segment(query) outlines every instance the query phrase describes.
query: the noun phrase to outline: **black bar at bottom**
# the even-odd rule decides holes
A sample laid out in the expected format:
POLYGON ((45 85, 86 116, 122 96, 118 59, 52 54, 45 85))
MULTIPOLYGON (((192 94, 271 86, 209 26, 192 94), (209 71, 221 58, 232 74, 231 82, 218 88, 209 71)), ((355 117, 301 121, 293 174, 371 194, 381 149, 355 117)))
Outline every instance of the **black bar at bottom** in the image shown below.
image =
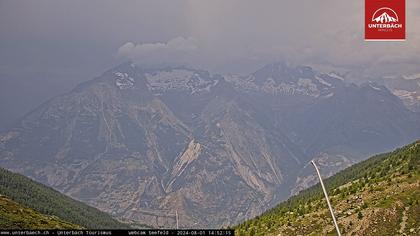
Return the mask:
POLYGON ((165 236, 169 235, 188 236, 234 236, 234 230, 218 229, 205 229, 183 230, 161 229, 151 229, 153 230, 145 229, 139 229, 137 230, 0 230, 0 236, 31 236, 35 235, 54 236, 108 236, 117 235, 140 236, 165 236))

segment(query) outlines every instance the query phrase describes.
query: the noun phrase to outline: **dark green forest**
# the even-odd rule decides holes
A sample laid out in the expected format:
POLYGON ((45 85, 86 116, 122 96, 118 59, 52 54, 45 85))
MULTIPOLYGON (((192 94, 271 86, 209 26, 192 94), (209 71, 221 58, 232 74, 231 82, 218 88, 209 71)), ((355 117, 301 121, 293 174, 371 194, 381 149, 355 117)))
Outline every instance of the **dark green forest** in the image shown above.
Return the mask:
POLYGON ((95 208, 66 196, 55 190, 19 174, 13 173, 0 167, 0 194, 5 196, 25 207, 29 208, 46 215, 55 216, 67 222, 89 229, 122 229, 129 228, 129 226, 114 219, 109 215, 95 208))

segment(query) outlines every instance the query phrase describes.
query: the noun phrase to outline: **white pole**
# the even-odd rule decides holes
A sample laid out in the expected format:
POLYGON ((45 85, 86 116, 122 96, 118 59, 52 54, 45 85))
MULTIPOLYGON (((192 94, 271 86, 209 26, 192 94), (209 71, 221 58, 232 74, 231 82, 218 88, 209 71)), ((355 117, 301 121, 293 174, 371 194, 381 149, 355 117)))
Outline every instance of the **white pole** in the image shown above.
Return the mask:
POLYGON ((176 212, 176 229, 179 229, 178 216, 177 209, 176 212))
POLYGON ((314 167, 316 171, 325 197, 333 220, 338 236, 341 236, 341 234, 335 217, 332 206, 331 206, 327 192, 324 185, 319 171, 318 168, 313 160, 311 162, 314 167))

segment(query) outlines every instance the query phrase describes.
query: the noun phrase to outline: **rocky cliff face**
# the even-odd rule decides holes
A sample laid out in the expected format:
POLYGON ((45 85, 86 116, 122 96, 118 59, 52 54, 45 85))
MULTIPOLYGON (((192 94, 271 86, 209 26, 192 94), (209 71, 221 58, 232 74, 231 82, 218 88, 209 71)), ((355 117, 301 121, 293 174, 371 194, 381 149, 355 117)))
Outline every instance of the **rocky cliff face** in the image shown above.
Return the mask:
POLYGON ((337 171, 373 152, 383 151, 410 141, 420 134, 418 114, 407 110, 400 100, 383 87, 378 88, 368 84, 361 86, 345 84, 339 76, 320 74, 307 67, 292 68, 282 64, 269 65, 247 77, 224 77, 186 68, 143 69, 127 63, 106 72, 99 77, 83 84, 66 94, 52 99, 24 117, 16 127, 0 136, 0 165, 24 174, 122 219, 134 222, 169 228, 175 225, 175 211, 179 211, 180 227, 213 227, 229 225, 261 213, 305 184, 312 173, 301 171, 312 158, 325 158, 325 166, 337 171))
POLYGON ((393 94, 399 97, 410 110, 420 112, 420 74, 416 74, 409 76, 404 76, 388 78, 383 79, 383 81, 379 81, 391 90, 393 94))

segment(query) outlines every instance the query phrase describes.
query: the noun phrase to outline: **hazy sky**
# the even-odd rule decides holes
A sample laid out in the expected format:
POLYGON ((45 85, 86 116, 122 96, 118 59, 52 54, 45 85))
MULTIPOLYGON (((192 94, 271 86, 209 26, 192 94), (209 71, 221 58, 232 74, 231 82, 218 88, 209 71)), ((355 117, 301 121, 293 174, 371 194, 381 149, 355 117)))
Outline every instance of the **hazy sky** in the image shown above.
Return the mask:
MULTIPOLYGON (((14 89, 5 88, 5 79, 13 78, 21 84, 28 80, 35 85, 25 88, 41 101, 49 96, 66 91, 80 81, 89 79, 117 64, 130 59, 144 65, 169 64, 173 65, 186 64, 219 73, 248 73, 269 62, 284 60, 297 64, 306 64, 351 71, 354 77, 365 77, 386 74, 407 74, 420 72, 420 0, 407 0, 407 42, 363 42, 364 0, 267 0, 259 1, 231 0, 183 1, 179 0, 121 1, 55 1, 8 1, 0 0, 0 85, 3 103, 0 102, 0 109, 4 111, 4 97, 10 93, 15 93, 14 89), (36 84, 46 85, 37 87, 36 84)), ((21 88, 9 80, 10 87, 21 88)), ((21 101, 28 107, 33 105, 21 101)), ((39 101, 33 98, 33 103, 39 101)))
POLYGON ((372 66, 414 63, 419 63, 420 54, 420 2, 416 0, 407 0, 408 41, 404 42, 363 42, 363 0, 296 0, 252 1, 236 0, 180 1, 174 0, 124 1, 0 1, 0 70, 8 72, 18 69, 28 73, 48 72, 53 74, 86 75, 105 69, 125 59, 130 58, 144 64, 190 64, 219 72, 232 72, 247 73, 265 63, 277 60, 286 60, 297 63, 314 64, 325 64, 350 68, 367 63, 372 66))

